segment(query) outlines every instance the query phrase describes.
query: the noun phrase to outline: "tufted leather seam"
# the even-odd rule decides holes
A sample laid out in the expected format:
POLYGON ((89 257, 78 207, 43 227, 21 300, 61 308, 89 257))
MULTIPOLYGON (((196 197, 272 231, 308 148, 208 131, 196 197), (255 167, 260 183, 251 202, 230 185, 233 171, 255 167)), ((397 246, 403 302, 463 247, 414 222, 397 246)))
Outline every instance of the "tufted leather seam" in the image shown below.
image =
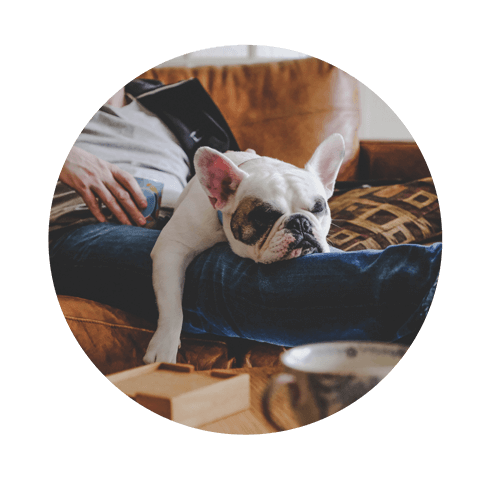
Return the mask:
POLYGON ((100 321, 91 319, 86 319, 78 317, 76 317, 68 315, 64 315, 67 320, 78 321, 78 322, 98 324, 98 325, 102 325, 114 328, 121 328, 139 331, 151 333, 155 332, 153 331, 155 330, 144 329, 142 328, 125 325, 118 325, 112 324, 105 322, 100 321))

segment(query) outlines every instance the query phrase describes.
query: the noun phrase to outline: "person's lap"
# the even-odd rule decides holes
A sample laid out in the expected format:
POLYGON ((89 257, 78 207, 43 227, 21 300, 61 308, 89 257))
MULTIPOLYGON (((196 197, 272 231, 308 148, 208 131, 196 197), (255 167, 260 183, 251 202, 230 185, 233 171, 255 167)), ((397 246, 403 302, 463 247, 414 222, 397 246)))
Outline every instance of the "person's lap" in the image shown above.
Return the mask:
POLYGON ((143 317, 152 322, 152 326, 155 327, 158 316, 152 281, 152 264, 150 255, 160 231, 131 226, 103 223, 97 223, 76 229, 58 240, 50 250, 50 258, 53 281, 57 294, 70 295, 97 301, 143 317))
MULTIPOLYGON (((401 245, 389 247, 383 251, 342 252, 337 250, 326 254, 316 254, 292 260, 265 265, 235 256, 227 243, 220 243, 196 257, 187 270, 184 294, 184 331, 190 333, 209 333, 223 336, 244 338, 287 346, 323 341, 344 340, 366 340, 411 343, 423 322, 434 292, 440 264, 441 244, 428 247, 416 245, 401 245)), ((108 224, 97 224, 80 228, 61 239, 51 250, 52 275, 57 293, 92 299, 136 314, 156 323, 157 309, 152 285, 150 253, 160 232, 136 227, 108 224)))

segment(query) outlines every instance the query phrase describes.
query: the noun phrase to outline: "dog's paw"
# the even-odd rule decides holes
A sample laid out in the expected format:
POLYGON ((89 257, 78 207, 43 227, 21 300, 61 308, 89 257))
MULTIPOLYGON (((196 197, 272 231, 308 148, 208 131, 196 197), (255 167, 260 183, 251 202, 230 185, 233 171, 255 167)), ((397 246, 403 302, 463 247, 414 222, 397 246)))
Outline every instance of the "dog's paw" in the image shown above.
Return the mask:
POLYGON ((162 362, 171 363, 175 364, 177 359, 177 350, 173 353, 169 352, 158 351, 149 347, 143 359, 145 364, 149 364, 158 362, 162 362))
POLYGON ((164 335, 157 331, 152 338, 149 344, 145 355, 143 358, 144 363, 149 364, 159 362, 176 363, 177 354, 179 346, 179 342, 174 340, 170 341, 166 340, 164 335))

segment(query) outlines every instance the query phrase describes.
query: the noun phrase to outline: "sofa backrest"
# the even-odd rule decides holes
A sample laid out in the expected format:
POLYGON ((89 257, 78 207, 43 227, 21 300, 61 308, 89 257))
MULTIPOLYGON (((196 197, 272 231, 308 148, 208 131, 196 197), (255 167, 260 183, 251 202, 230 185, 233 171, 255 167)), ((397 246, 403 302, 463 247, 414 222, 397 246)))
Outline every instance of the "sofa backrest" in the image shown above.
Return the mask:
POLYGON ((346 157, 338 180, 356 179, 358 166, 359 142, 357 134, 360 118, 357 81, 345 72, 327 63, 314 58, 246 65, 213 66, 153 68, 138 77, 156 79, 168 84, 194 77, 198 78, 223 113, 242 149, 253 148, 258 154, 281 159, 303 168, 320 142, 332 133, 342 133, 346 143, 346 157))

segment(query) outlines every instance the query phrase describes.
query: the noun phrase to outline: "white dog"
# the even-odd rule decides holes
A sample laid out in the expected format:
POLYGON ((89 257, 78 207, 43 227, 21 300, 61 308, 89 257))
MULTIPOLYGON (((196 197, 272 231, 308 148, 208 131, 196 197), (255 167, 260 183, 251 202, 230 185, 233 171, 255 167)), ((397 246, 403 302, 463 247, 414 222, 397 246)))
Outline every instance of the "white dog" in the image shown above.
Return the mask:
POLYGON ((151 254, 153 262, 153 284, 159 310, 158 327, 150 342, 144 359, 145 363, 162 362, 175 363, 183 321, 182 300, 185 272, 187 267, 196 255, 219 242, 228 241, 234 253, 261 263, 268 263, 295 258, 312 253, 330 252, 326 239, 331 223, 330 211, 327 202, 333 193, 335 181, 345 154, 345 145, 342 135, 334 134, 327 138, 316 150, 304 169, 272 158, 258 156, 254 151, 221 153, 209 147, 200 147, 194 157, 196 176, 191 180, 182 194, 172 217, 159 236, 151 254))

